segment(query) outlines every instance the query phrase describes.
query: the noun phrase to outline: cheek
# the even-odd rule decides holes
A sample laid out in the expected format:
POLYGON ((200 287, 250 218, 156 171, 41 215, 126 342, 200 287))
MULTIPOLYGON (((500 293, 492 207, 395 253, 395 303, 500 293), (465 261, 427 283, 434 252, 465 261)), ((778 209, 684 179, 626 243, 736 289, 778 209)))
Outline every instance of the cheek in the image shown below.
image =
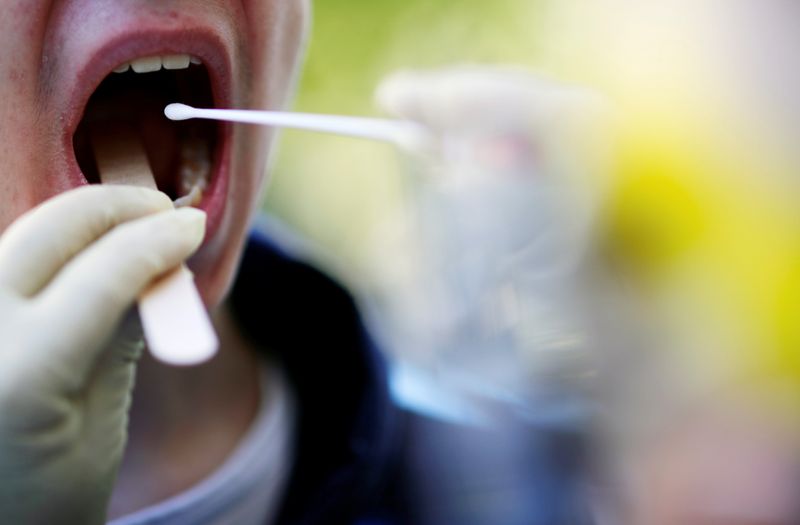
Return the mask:
MULTIPOLYGON (((2 207, 0 207, 0 234, 24 211, 24 207, 17 206, 15 203, 19 201, 21 191, 19 186, 13 178, 8 176, 5 171, 0 177, 0 195, 2 195, 2 207)), ((0 155, 0 161, 5 166, 5 158, 0 155)))
POLYGON ((0 231, 2 231, 21 214, 58 192, 59 188, 54 188, 48 176, 52 169, 55 150, 52 142, 43 138, 42 130, 37 128, 34 120, 30 118, 31 106, 24 104, 16 104, 21 113, 1 120, 0 137, 0 231))
MULTIPOLYGON (((40 105, 35 98, 16 98, 13 103, 16 110, 12 115, 0 115, 0 231, 2 231, 21 214, 46 200, 71 188, 68 179, 59 175, 65 163, 59 145, 57 122, 49 122, 40 117, 40 105)), ((0 85, 0 99, 5 98, 0 85)))
POLYGON ((43 79, 40 75, 42 63, 48 59, 41 53, 52 1, 30 0, 0 0, 0 200, 0 231, 4 230, 17 216, 59 190, 46 183, 45 179, 55 161, 57 143, 53 139, 58 122, 49 122, 41 98, 44 92, 43 79))
POLYGON ((278 108, 284 106, 287 101, 294 83, 301 58, 310 14, 309 3, 305 0, 290 0, 286 1, 262 0, 248 3, 249 26, 246 31, 250 38, 249 47, 252 51, 252 61, 251 76, 253 91, 252 107, 278 108))

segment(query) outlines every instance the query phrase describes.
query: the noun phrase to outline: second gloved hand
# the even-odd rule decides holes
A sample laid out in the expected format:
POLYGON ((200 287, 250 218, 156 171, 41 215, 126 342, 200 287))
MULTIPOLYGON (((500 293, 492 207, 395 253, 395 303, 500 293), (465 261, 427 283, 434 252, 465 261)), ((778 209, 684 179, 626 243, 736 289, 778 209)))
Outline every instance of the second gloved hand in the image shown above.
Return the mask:
POLYGON ((143 346, 138 328, 130 323, 120 330, 120 324, 136 298, 154 278, 182 263, 202 242, 205 226, 205 213, 192 209, 173 210, 168 196, 155 191, 132 187, 90 186, 64 193, 20 217, 0 238, 0 479, 0 524, 104 524, 106 508, 126 440, 126 425, 136 362, 143 346))

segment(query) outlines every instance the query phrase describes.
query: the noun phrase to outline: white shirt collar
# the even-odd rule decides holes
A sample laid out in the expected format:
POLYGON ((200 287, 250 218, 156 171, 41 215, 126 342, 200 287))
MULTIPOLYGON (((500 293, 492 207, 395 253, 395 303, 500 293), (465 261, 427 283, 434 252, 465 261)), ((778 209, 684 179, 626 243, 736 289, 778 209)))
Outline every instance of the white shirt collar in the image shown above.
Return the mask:
POLYGON ((295 405, 291 390, 282 374, 275 369, 265 369, 262 375, 260 409, 251 427, 225 462, 212 474, 191 488, 164 501, 111 521, 108 525, 265 525, 275 520, 289 476, 293 451, 295 420, 295 405))

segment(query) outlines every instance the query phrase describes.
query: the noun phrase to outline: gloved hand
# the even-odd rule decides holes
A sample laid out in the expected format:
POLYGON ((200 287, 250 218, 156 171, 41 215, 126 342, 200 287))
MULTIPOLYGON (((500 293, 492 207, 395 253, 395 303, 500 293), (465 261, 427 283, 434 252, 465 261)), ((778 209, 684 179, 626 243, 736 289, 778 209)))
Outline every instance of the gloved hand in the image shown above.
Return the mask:
POLYGON ((106 509, 126 440, 126 425, 136 362, 143 348, 141 332, 135 322, 119 326, 137 297, 153 279, 181 263, 200 245, 205 231, 205 213, 189 208, 174 210, 168 196, 148 189, 117 186, 89 186, 64 193, 21 216, 0 238, 0 419, 0 524, 104 524, 106 509))
POLYGON ((403 241, 410 247, 397 252, 416 259, 404 267, 420 269, 408 272, 396 296, 409 298, 397 305, 398 333, 414 333, 413 343, 397 345, 430 348, 449 371, 457 361, 460 374, 526 397, 529 386, 574 377, 586 377, 583 370, 567 369, 587 362, 581 321, 576 312, 576 275, 588 247, 603 191, 610 146, 611 107, 598 93, 586 88, 567 85, 521 69, 507 67, 463 66, 428 71, 396 73, 383 81, 376 93, 377 104, 388 113, 425 125, 431 132, 433 145, 414 157, 415 179, 411 233, 403 241))
MULTIPOLYGON (((431 130, 438 148, 426 161, 426 168, 435 178, 436 189, 458 199, 474 194, 476 200, 466 203, 467 215, 481 224, 488 224, 483 216, 498 217, 497 209, 513 215, 516 201, 523 214, 534 208, 541 210, 537 219, 553 232, 553 222, 562 230, 557 236, 575 246, 584 244, 598 205, 602 201, 610 165, 612 114, 610 104, 594 90, 558 82, 520 68, 492 66, 460 66, 429 71, 408 71, 395 73, 384 80, 376 91, 377 104, 385 111, 396 116, 421 123, 431 130)), ((521 224, 533 225, 529 217, 508 218, 506 232, 519 229, 521 224)))

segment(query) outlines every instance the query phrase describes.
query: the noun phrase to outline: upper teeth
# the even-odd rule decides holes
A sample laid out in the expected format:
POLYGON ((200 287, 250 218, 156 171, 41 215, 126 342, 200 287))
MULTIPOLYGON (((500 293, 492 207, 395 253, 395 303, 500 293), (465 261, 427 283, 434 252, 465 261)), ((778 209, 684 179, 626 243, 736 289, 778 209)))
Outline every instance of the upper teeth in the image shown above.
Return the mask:
POLYGON ((189 55, 183 54, 176 54, 172 55, 155 56, 139 58, 130 62, 124 63, 112 70, 117 73, 123 73, 131 69, 136 73, 146 73, 158 71, 162 68, 170 70, 181 69, 185 69, 189 67, 190 63, 195 64, 201 64, 200 60, 189 55))

